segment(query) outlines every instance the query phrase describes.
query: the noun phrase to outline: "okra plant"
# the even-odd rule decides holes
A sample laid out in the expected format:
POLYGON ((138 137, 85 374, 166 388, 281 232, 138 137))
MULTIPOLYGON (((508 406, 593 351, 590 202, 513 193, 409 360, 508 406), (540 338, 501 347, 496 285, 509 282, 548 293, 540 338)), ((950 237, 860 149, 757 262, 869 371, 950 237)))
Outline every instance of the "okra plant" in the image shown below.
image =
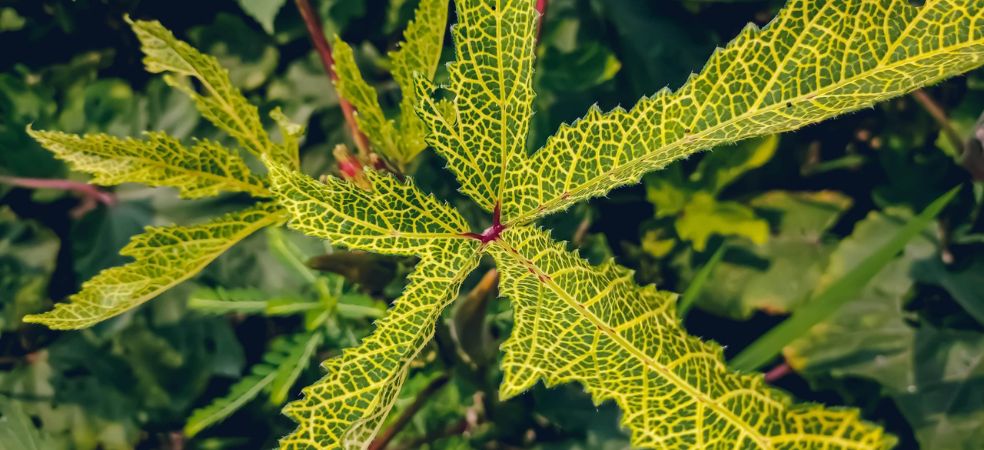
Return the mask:
POLYGON ((536 220, 638 180, 643 175, 699 151, 753 137, 789 131, 857 110, 984 65, 984 4, 977 0, 928 0, 918 7, 905 0, 791 0, 765 28, 749 25, 679 89, 661 91, 629 108, 605 112, 593 107, 582 119, 562 127, 536 152, 525 150, 534 96, 532 85, 538 16, 532 0, 455 0, 454 50, 447 86, 433 83, 447 19, 445 0, 423 0, 402 48, 392 56, 394 76, 403 93, 399 120, 386 119, 370 86, 361 79, 348 46, 338 43, 338 89, 358 110, 358 124, 375 148, 401 170, 426 146, 434 149, 460 184, 460 190, 488 213, 487 224, 471 224, 445 202, 417 188, 412 178, 364 167, 359 184, 328 175, 319 181, 299 171, 298 144, 302 131, 275 112, 283 140, 276 144, 264 130, 256 108, 248 104, 215 61, 177 40, 156 22, 134 22, 150 72, 169 72, 168 83, 192 95, 203 115, 266 165, 267 175, 252 174, 237 151, 203 139, 190 147, 155 131, 138 140, 97 135, 73 136, 51 131, 32 132, 42 144, 102 185, 133 181, 178 188, 184 197, 197 198, 222 192, 245 192, 259 199, 255 207, 196 226, 151 228, 123 250, 135 262, 97 274, 67 303, 27 320, 58 328, 82 328, 132 308, 195 274, 225 249, 257 229, 282 224, 349 249, 420 258, 403 293, 362 343, 323 364, 327 374, 284 409, 299 427, 281 440, 282 449, 366 448, 389 413, 414 360, 433 335, 437 321, 483 256, 490 255, 501 274, 500 291, 513 307, 515 327, 503 346, 501 398, 517 396, 541 381, 550 386, 579 382, 596 402, 616 401, 635 446, 647 448, 876 449, 892 447, 894 438, 853 410, 794 403, 787 395, 764 384, 761 375, 729 371, 718 345, 687 335, 675 313, 676 295, 634 283, 632 272, 611 262, 594 267, 538 226, 536 220))

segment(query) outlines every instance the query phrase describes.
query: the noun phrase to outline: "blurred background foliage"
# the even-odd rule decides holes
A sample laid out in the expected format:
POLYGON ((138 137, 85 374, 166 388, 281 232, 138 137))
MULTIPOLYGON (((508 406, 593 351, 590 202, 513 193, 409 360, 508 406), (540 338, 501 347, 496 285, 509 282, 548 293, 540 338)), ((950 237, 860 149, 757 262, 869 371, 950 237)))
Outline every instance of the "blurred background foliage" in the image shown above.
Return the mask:
MULTIPOLYGON (((21 316, 51 308, 99 270, 123 262, 117 251, 146 225, 196 222, 244 204, 244 197, 178 202, 174 191, 125 185, 96 194, 26 135, 25 127, 134 136, 145 130, 164 130, 177 137, 222 137, 197 115, 190 101, 143 71, 137 41, 124 24, 123 16, 160 20, 181 38, 218 57, 245 94, 265 111, 278 106, 309 131, 302 148, 303 167, 308 174, 336 173, 331 147, 349 140, 336 94, 317 59, 293 2, 283 0, 169 1, 151 0, 1 0, 0 5, 0 425, 0 449, 208 449, 269 448, 292 427, 278 408, 321 375, 317 363, 356 343, 399 292, 412 261, 340 251, 282 229, 258 234, 224 255, 199 276, 129 314, 84 331, 58 332, 20 323, 21 316), (23 178, 79 181, 82 190, 34 189, 23 178)), ((594 263, 611 257, 636 270, 637 281, 685 293, 686 324, 691 333, 723 343, 731 357, 860 264, 936 198, 957 184, 963 187, 935 222, 909 241, 845 305, 789 343, 767 367, 769 380, 802 400, 853 406, 900 437, 902 448, 974 450, 984 442, 984 161, 983 150, 984 71, 978 71, 913 95, 790 134, 754 140, 685 160, 646 178, 643 185, 626 188, 548 219, 546 224, 594 263)), ((389 448, 487 448, 616 449, 628 447, 613 404, 593 405, 579 387, 538 388, 508 403, 496 399, 498 346, 512 328, 509 305, 495 296, 493 275, 477 271, 417 365, 378 443, 389 448)), ((748 21, 764 25, 781 5, 781 0, 551 0, 537 52, 536 111, 529 147, 538 148, 559 124, 577 119, 590 105, 627 106, 665 86, 676 87, 748 21)), ((400 96, 385 60, 415 8, 415 0, 315 0, 326 30, 353 44, 361 67, 391 109, 400 96)), ((480 210, 465 203, 437 157, 426 151, 412 169, 420 184, 480 219, 480 210)))

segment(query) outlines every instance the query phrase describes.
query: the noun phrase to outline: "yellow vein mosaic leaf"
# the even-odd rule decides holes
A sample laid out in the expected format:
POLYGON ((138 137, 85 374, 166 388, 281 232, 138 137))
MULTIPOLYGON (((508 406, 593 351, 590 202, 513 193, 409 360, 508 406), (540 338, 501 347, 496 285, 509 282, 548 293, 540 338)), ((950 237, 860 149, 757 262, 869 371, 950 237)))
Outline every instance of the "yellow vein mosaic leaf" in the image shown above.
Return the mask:
POLYGON ((257 156, 266 155, 281 163, 298 167, 299 155, 287 146, 273 143, 262 125, 257 108, 248 102, 230 80, 228 71, 212 56, 205 55, 186 43, 175 38, 173 34, 156 21, 130 21, 131 26, 141 43, 141 47, 145 55, 144 64, 149 72, 158 73, 168 72, 193 78, 201 84, 202 92, 198 92, 192 87, 172 77, 164 77, 168 84, 183 91, 193 99, 203 116, 221 130, 237 140, 240 145, 257 156))
POLYGON ((23 321, 43 324, 53 329, 73 329, 84 328, 122 313, 153 298, 168 289, 192 277, 230 247, 259 229, 283 221, 282 214, 273 204, 261 204, 249 209, 225 215, 203 224, 191 226, 148 227, 145 232, 134 237, 121 251, 121 255, 133 257, 134 262, 105 270, 83 284, 80 292, 70 297, 69 302, 57 304, 53 310, 40 314, 26 316, 23 321))
POLYGON ((426 246, 420 247, 421 261, 410 276, 408 286, 384 318, 377 322, 374 332, 357 347, 346 350, 343 355, 325 362, 324 367, 328 374, 318 382, 304 389, 304 399, 288 404, 284 412, 298 422, 298 429, 281 440, 281 449, 363 449, 367 447, 396 400, 409 371, 409 365, 433 335, 441 311, 456 297, 464 277, 477 266, 479 244, 473 240, 443 238, 430 240, 426 246))
POLYGON ((419 103, 414 86, 414 73, 428 80, 433 80, 442 52, 448 13, 448 0, 421 0, 415 12, 414 18, 407 27, 403 35, 404 39, 398 50, 389 53, 392 62, 393 76, 401 90, 399 125, 401 135, 400 149, 402 161, 409 161, 426 148, 424 125, 415 112, 416 107, 419 103))
POLYGON ((379 103, 377 92, 364 80, 355 60, 353 51, 349 45, 336 37, 333 47, 334 67, 337 78, 335 86, 340 96, 351 103, 356 109, 356 120, 359 128, 368 138, 375 149, 390 158, 399 158, 400 152, 398 143, 400 139, 394 121, 386 118, 379 103))
POLYGON ((154 186, 165 186, 178 188, 182 198, 197 198, 213 196, 223 192, 245 192, 255 196, 266 197, 271 195, 259 178, 252 174, 240 156, 212 141, 200 140, 189 149, 176 139, 161 132, 147 132, 144 139, 121 138, 103 134, 94 134, 82 136, 52 131, 28 130, 29 134, 44 147, 69 164, 72 169, 93 175, 93 182, 102 185, 114 185, 127 182, 143 183, 154 186))
POLYGON ((501 197, 501 192, 517 179, 506 168, 522 164, 534 97, 532 85, 536 13, 531 0, 468 0, 456 2, 458 23, 452 28, 457 58, 449 65, 450 85, 446 87, 454 97, 452 101, 454 122, 448 120, 451 115, 429 97, 433 90, 424 78, 417 79, 418 95, 424 100, 419 112, 429 131, 427 141, 448 162, 448 166, 460 182, 462 191, 490 212, 501 197))
POLYGON ((299 172, 274 164, 269 164, 271 185, 279 204, 290 213, 290 226, 304 233, 353 249, 389 254, 418 255, 431 245, 431 240, 454 237, 461 240, 460 234, 468 231, 467 225, 459 213, 443 202, 417 189, 410 178, 402 182, 392 176, 369 170, 365 174, 371 189, 363 189, 350 182, 328 175, 320 182, 299 172))
MULTIPOLYGON (((928 0, 918 7, 905 0, 792 0, 761 30, 750 24, 726 47, 715 52, 702 71, 674 93, 666 90, 640 101, 634 108, 603 113, 595 107, 576 123, 563 127, 530 159, 510 159, 502 204, 504 220, 509 223, 524 223, 587 198, 605 194, 613 188, 638 181, 640 176, 694 152, 751 137, 787 131, 866 107, 984 65, 984 4, 979 0, 928 0)), ((438 126, 433 132, 443 140, 447 140, 447 129, 438 126)), ((484 157, 478 164, 497 165, 501 159, 484 157)))
POLYGON ((505 355, 502 364, 504 379, 499 389, 505 399, 523 392, 542 379, 550 386, 570 382, 581 382, 597 403, 613 399, 623 411, 622 423, 632 431, 633 446, 662 449, 889 449, 895 442, 878 427, 860 420, 855 410, 827 410, 815 405, 793 405, 786 395, 765 385, 761 375, 745 375, 727 371, 721 348, 687 335, 675 317, 675 295, 635 285, 632 272, 610 262, 595 268, 532 226, 506 229, 490 249, 502 274, 500 290, 512 303, 516 320, 512 334, 503 345, 505 355))

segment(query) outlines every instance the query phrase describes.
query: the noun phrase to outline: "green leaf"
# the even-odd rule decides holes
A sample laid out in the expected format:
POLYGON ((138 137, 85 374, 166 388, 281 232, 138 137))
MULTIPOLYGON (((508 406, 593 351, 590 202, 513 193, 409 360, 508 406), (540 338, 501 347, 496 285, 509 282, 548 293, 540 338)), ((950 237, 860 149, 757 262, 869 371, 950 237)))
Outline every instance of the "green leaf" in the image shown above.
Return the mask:
POLYGON ((910 220, 895 233, 879 236, 881 243, 874 247, 875 251, 855 246, 843 246, 837 251, 863 254, 860 258, 831 256, 831 264, 820 281, 818 287, 805 306, 799 309, 788 319, 765 334, 737 355, 731 363, 735 369, 750 371, 768 362, 778 354, 784 346, 806 333, 814 326, 832 315, 842 306, 857 296, 872 278, 878 274, 905 247, 908 242, 922 232, 954 197, 960 191, 958 186, 937 199, 917 216, 910 220))
POLYGON ((274 339, 268 350, 263 356, 262 361, 251 368, 250 373, 234 384, 225 396, 215 399, 208 405, 194 411, 184 427, 184 433, 189 436, 193 436, 205 429, 227 418, 264 391, 270 392, 270 401, 277 405, 281 404, 299 374, 309 363, 314 350, 320 345, 323 335, 317 332, 306 333, 274 339))
POLYGON ((851 204, 851 198, 833 191, 805 192, 771 191, 751 200, 750 205, 756 210, 757 216, 769 220, 773 233, 764 245, 734 240, 727 242, 731 249, 728 256, 709 276, 714 282, 707 285, 697 300, 702 309, 744 321, 757 311, 773 314, 787 313, 804 302, 823 274, 830 254, 834 249, 835 239, 826 232, 851 204))
POLYGON ((420 101, 414 87, 414 74, 416 73, 428 80, 433 80, 442 53, 448 13, 448 0, 422 0, 415 11, 414 19, 409 23, 403 35, 403 40, 398 50, 389 53, 392 63, 393 78, 399 86, 401 91, 399 126, 401 136, 399 161, 408 162, 426 148, 424 124, 417 115, 415 110, 420 101))
MULTIPOLYGON (((910 318, 904 307, 913 285, 910 273, 916 260, 935 250, 935 244, 920 234, 907 243, 904 253, 890 262, 847 303, 827 319, 808 330, 804 336, 789 343, 783 350, 787 363, 798 372, 808 375, 828 374, 836 377, 855 376, 875 379, 894 391, 903 392, 915 381, 903 372, 889 373, 886 368, 905 366, 912 357, 912 345, 916 331, 907 322, 910 318)), ((823 277, 825 286, 856 269, 859 263, 878 251, 890 237, 898 233, 910 216, 893 211, 889 213, 873 213, 857 224, 852 235, 842 241, 834 253, 823 277)))
MULTIPOLYGON (((418 76, 416 88, 423 103, 418 112, 428 128, 427 142, 445 159, 461 185, 461 190, 489 212, 504 198, 513 201, 527 194, 524 187, 516 185, 513 167, 529 163, 524 152, 534 96, 532 81, 535 40, 536 13, 530 0, 470 0, 456 2, 458 23, 452 29, 457 59, 448 65, 450 85, 446 87, 454 96, 450 103, 435 102, 430 96, 434 89, 427 80, 418 76), (508 193, 512 188, 524 190, 508 193)), ((504 203, 504 212, 511 211, 504 203)))
POLYGON ((135 236, 120 254, 133 257, 134 261, 125 265, 105 270, 82 285, 81 291, 70 298, 68 303, 58 303, 52 311, 24 317, 24 322, 41 323, 53 329, 73 329, 84 328, 122 313, 143 303, 196 274, 231 246, 259 229, 282 221, 282 212, 270 204, 260 204, 252 208, 228 214, 201 225, 189 226, 147 227, 145 233, 135 236))
POLYGON ((762 166, 772 158, 778 148, 779 139, 777 135, 769 135, 762 138, 746 140, 734 148, 723 148, 705 155, 701 160, 691 180, 706 186, 711 192, 718 193, 748 171, 762 166))
POLYGON ((251 174, 246 164, 239 155, 212 141, 200 140, 191 148, 186 147, 176 139, 160 132, 147 132, 145 139, 120 138, 103 134, 93 134, 81 136, 52 131, 37 131, 29 129, 28 133, 44 147, 69 164, 72 169, 92 174, 94 183, 107 186, 130 182, 177 188, 183 198, 197 198, 213 196, 223 192, 245 192, 258 197, 267 197, 271 195, 259 178, 251 174))
MULTIPOLYGON (((615 187, 636 182, 643 174, 703 149, 752 137, 788 131, 835 116, 854 111, 980 66, 984 61, 984 34, 979 32, 984 8, 977 0, 934 0, 917 7, 905 0, 869 1, 833 1, 793 0, 761 31, 751 24, 726 47, 715 52, 702 71, 675 92, 665 90, 642 100, 629 111, 618 109, 606 114, 596 107, 573 125, 564 126, 531 158, 511 158, 503 170, 508 176, 501 203, 505 223, 523 223, 568 207, 582 199, 603 195, 615 187)), ((434 146, 451 161, 465 157, 486 171, 501 167, 502 155, 513 154, 509 145, 487 150, 496 140, 463 146, 458 136, 482 136, 462 123, 455 129, 433 120, 434 146)), ((468 102, 485 106, 496 104, 487 100, 500 85, 491 80, 474 86, 489 86, 480 94, 467 95, 468 102)), ((525 95, 521 82, 505 83, 520 92, 515 105, 487 107, 491 111, 524 111, 525 95)), ((490 39, 479 31, 461 41, 493 53, 494 46, 474 39, 490 39)), ((495 190, 486 188, 479 194, 462 189, 484 205, 496 203, 495 190)), ((527 60, 519 51, 507 67, 522 73, 527 60)), ((484 64, 491 67, 501 67, 499 62, 489 57, 484 64)), ((483 127, 495 131, 495 122, 486 118, 483 127)), ((526 23, 521 19, 510 23, 511 27, 526 23)), ((501 38, 507 43, 520 38, 501 38)), ((486 12, 482 17, 497 17, 486 12)))
POLYGON ((287 0, 237 0, 241 8, 258 22, 268 34, 273 34, 274 30, 274 21, 277 15, 287 0))
POLYGON ((30 418, 16 402, 0 397, 0 450, 42 450, 51 448, 52 442, 35 427, 30 418))
MULTIPOLYGON (((275 376, 270 386, 270 402, 276 405, 280 405, 286 400, 290 390, 303 370, 309 365, 312 356, 322 342, 323 335, 319 330, 306 334, 300 334, 286 340, 284 346, 287 351, 272 354, 270 358, 265 358, 265 361, 272 364, 276 367, 275 376)), ((277 342, 272 345, 276 348, 277 342)))
POLYGON ((157 21, 130 21, 131 26, 139 39, 145 54, 144 63, 148 71, 155 73, 166 72, 195 79, 202 88, 200 94, 191 86, 171 77, 164 77, 168 84, 183 91, 193 99, 203 116, 221 130, 233 137, 241 146, 257 156, 266 155, 280 163, 298 167, 300 157, 296 152, 291 153, 286 146, 274 144, 266 133, 259 116, 257 108, 249 103, 229 79, 229 72, 219 64, 215 58, 201 53, 186 43, 177 39, 157 21))
POLYGON ((769 233, 768 223, 756 216, 753 210, 739 203, 718 201, 705 192, 696 192, 685 206, 675 224, 677 232, 682 239, 692 241, 695 250, 703 252, 708 241, 713 235, 746 237, 754 243, 761 245, 768 241, 769 233))
POLYGON ((377 322, 375 331, 357 347, 348 349, 339 357, 326 361, 324 367, 328 374, 319 381, 303 390, 304 398, 289 404, 283 412, 298 422, 298 429, 281 440, 281 449, 338 448, 366 448, 395 402, 409 371, 409 365, 434 334, 436 323, 442 311, 457 295, 464 277, 477 266, 479 257, 477 241, 468 239, 432 239, 426 248, 417 247, 422 259, 409 278, 409 284, 387 314, 377 322))
POLYGON ((525 391, 542 379, 549 386, 575 381, 582 383, 597 403, 613 399, 623 411, 622 423, 632 431, 632 446, 651 448, 845 448, 890 449, 895 440, 878 427, 861 421, 856 410, 827 410, 811 405, 792 405, 788 396, 765 385, 761 376, 729 372, 725 365, 721 348, 687 335, 676 316, 674 295, 635 285, 632 272, 610 262, 594 268, 534 227, 508 228, 490 249, 502 274, 500 289, 513 303, 515 326, 503 348, 501 396, 508 399, 525 391))

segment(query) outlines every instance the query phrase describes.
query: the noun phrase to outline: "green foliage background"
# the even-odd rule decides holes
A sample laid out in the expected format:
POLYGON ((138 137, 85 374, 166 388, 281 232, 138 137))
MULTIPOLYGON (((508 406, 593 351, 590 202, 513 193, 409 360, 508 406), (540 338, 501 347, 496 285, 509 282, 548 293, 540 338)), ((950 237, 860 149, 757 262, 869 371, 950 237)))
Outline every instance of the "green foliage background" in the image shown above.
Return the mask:
MULTIPOLYGON (((949 115, 948 123, 969 149, 956 148, 922 105, 910 96, 794 133, 757 140, 681 162, 646 178, 645 185, 622 189, 547 220, 556 237, 571 241, 596 263, 609 256, 637 270, 637 281, 688 294, 695 303, 685 319, 691 333, 725 344, 730 357, 853 268, 934 199, 959 183, 967 185, 933 225, 915 238, 844 307, 782 351, 792 372, 774 382, 800 399, 860 407, 865 419, 882 424, 901 439, 900 448, 977 449, 984 438, 984 161, 978 117, 984 109, 984 73, 980 70, 924 91, 949 115)), ((176 191, 125 185, 114 189, 115 203, 86 210, 73 193, 0 186, 0 449, 269 448, 293 426, 279 411, 281 403, 321 376, 317 364, 300 364, 296 383, 286 383, 266 351, 301 342, 313 322, 330 328, 309 359, 318 362, 358 342, 401 289, 413 261, 337 252, 320 242, 286 231, 260 232, 218 259, 199 276, 135 311, 82 332, 59 332, 20 323, 24 315, 49 309, 99 270, 126 262, 117 252, 146 225, 189 223, 249 204, 242 195, 178 203, 176 191), (190 437, 186 424, 193 412, 253 380, 270 378, 266 394, 244 399, 227 419, 190 437), (328 321, 304 314, 304 302, 337 301, 339 316, 328 321)), ((315 55, 293 3, 280 0, 206 2, 117 0, 0 1, 0 176, 86 179, 69 171, 26 135, 26 127, 135 136, 144 130, 163 130, 177 137, 224 138, 197 114, 191 101, 142 69, 138 44, 122 17, 156 19, 230 69, 232 79, 265 113, 278 106, 309 130, 302 147, 302 169, 312 174, 336 171, 331 148, 348 139, 337 97, 315 55)), ((535 115, 529 146, 538 148, 559 124, 574 120, 596 101, 605 110, 680 83, 747 22, 766 23, 781 1, 697 0, 552 0, 538 50, 535 115)), ((435 392, 391 443, 391 448, 625 448, 629 444, 613 404, 593 405, 577 386, 539 387, 509 402, 498 401, 498 347, 513 325, 509 306, 491 295, 461 300, 446 318, 400 396, 395 415, 408 409, 421 392, 435 392)), ((327 32, 351 42, 361 67, 387 107, 397 108, 399 98, 386 59, 417 3, 412 0, 329 0, 316 2, 327 32)), ((462 199, 439 158, 426 151, 414 168, 419 186, 444 198, 462 199)), ((478 218, 484 215, 463 199, 454 206, 478 218)))

